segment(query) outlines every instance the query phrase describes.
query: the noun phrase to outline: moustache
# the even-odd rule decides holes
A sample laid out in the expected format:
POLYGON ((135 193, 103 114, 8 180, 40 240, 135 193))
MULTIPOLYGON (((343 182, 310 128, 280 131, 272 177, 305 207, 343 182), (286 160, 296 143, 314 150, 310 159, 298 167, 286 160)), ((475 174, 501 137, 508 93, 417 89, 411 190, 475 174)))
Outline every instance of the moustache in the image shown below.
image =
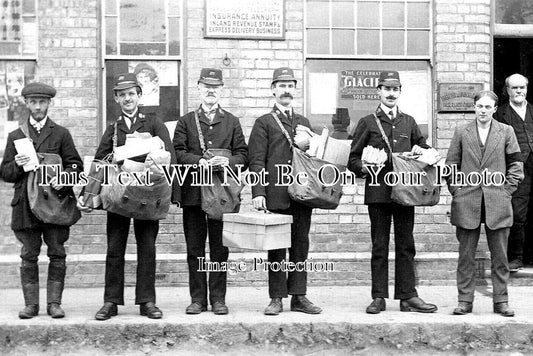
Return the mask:
POLYGON ((285 93, 281 95, 280 98, 289 98, 293 99, 293 96, 289 93, 285 93))
POLYGON ((394 96, 389 96, 385 98, 388 99, 393 100, 397 98, 394 96))

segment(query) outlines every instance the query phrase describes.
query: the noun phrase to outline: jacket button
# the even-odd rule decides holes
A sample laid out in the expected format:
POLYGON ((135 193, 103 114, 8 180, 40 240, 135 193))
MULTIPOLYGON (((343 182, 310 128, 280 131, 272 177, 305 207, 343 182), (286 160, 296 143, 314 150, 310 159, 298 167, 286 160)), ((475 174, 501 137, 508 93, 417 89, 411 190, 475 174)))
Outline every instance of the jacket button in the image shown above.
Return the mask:
POLYGON ((291 164, 291 160, 289 158, 288 163, 291 164))
POLYGON ((211 145, 212 143, 212 141, 208 141, 208 144, 211 145))
POLYGON ((394 129, 395 127, 393 124, 392 128, 394 129))
POLYGON ((398 141, 395 139, 392 141, 395 143, 398 141))
POLYGON ((208 128, 211 130, 214 128, 211 126, 208 128))

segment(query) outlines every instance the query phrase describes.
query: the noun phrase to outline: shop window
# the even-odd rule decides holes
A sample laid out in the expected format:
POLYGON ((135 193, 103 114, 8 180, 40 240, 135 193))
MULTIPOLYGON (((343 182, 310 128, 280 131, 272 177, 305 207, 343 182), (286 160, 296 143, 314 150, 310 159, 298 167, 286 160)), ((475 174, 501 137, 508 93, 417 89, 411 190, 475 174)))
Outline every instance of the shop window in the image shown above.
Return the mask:
POLYGON ((113 122, 121 112, 114 100, 113 85, 116 75, 126 72, 135 73, 143 91, 143 96, 139 104, 145 113, 154 113, 164 121, 176 121, 180 114, 179 70, 182 46, 182 1, 172 0, 107 0, 102 2, 104 11, 104 28, 105 90, 106 122, 113 122))
POLYGON ((495 11, 495 22, 498 24, 533 24, 533 2, 530 0, 496 0, 495 11))
POLYGON ((383 56, 406 57, 422 57, 429 58, 431 53, 430 33, 431 29, 430 0, 306 0, 306 51, 307 57, 320 57, 341 55, 348 56, 383 56))
POLYGON ((36 15, 36 0, 3 0, 0 4, 0 57, 4 58, 16 56, 35 57, 37 50, 37 39, 38 37, 36 15))

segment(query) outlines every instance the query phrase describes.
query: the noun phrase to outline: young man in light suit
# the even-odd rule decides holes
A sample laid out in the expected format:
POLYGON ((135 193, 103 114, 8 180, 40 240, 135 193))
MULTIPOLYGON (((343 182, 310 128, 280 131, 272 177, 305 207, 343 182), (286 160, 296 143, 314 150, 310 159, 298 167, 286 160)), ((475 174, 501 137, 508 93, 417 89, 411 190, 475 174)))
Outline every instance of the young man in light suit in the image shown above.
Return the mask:
POLYGON ((458 305, 452 314, 463 315, 472 312, 475 287, 475 254, 480 234, 480 225, 484 223, 491 256, 491 275, 493 287, 493 311, 504 316, 511 317, 515 315, 508 305, 507 281, 509 277, 509 267, 506 254, 509 231, 513 223, 513 214, 511 198, 519 183, 523 178, 523 164, 520 159, 520 150, 513 128, 492 119, 497 108, 498 98, 492 91, 481 91, 474 98, 474 104, 476 119, 467 125, 456 129, 447 155, 446 164, 457 167, 457 171, 469 176, 481 174, 485 170, 494 176, 499 175, 502 179, 497 179, 493 182, 503 181, 505 184, 477 184, 473 181, 461 182, 454 173, 448 177, 448 186, 453 198, 451 208, 451 223, 456 226, 456 235, 459 242, 459 255, 457 271, 458 305))

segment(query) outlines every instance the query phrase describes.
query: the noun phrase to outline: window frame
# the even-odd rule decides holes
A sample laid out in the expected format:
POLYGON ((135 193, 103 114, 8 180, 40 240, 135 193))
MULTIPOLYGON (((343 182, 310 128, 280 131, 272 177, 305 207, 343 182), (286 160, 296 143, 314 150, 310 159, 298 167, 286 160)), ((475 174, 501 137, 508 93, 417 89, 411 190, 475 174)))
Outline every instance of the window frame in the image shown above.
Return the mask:
MULTIPOLYGON (((33 16, 25 16, 22 12, 21 15, 21 51, 17 54, 0 55, 0 60, 5 61, 12 60, 19 61, 31 60, 38 61, 39 45, 39 32, 38 27, 40 18, 38 9, 38 0, 33 0, 35 12, 33 16), (36 45, 34 54, 24 54, 22 49, 24 41, 23 30, 22 28, 24 24, 23 17, 30 17, 35 18, 36 31, 35 36, 35 41, 36 45)), ((20 0, 23 1, 29 1, 27 0, 20 0)), ((20 6, 23 8, 23 5, 20 6)))

